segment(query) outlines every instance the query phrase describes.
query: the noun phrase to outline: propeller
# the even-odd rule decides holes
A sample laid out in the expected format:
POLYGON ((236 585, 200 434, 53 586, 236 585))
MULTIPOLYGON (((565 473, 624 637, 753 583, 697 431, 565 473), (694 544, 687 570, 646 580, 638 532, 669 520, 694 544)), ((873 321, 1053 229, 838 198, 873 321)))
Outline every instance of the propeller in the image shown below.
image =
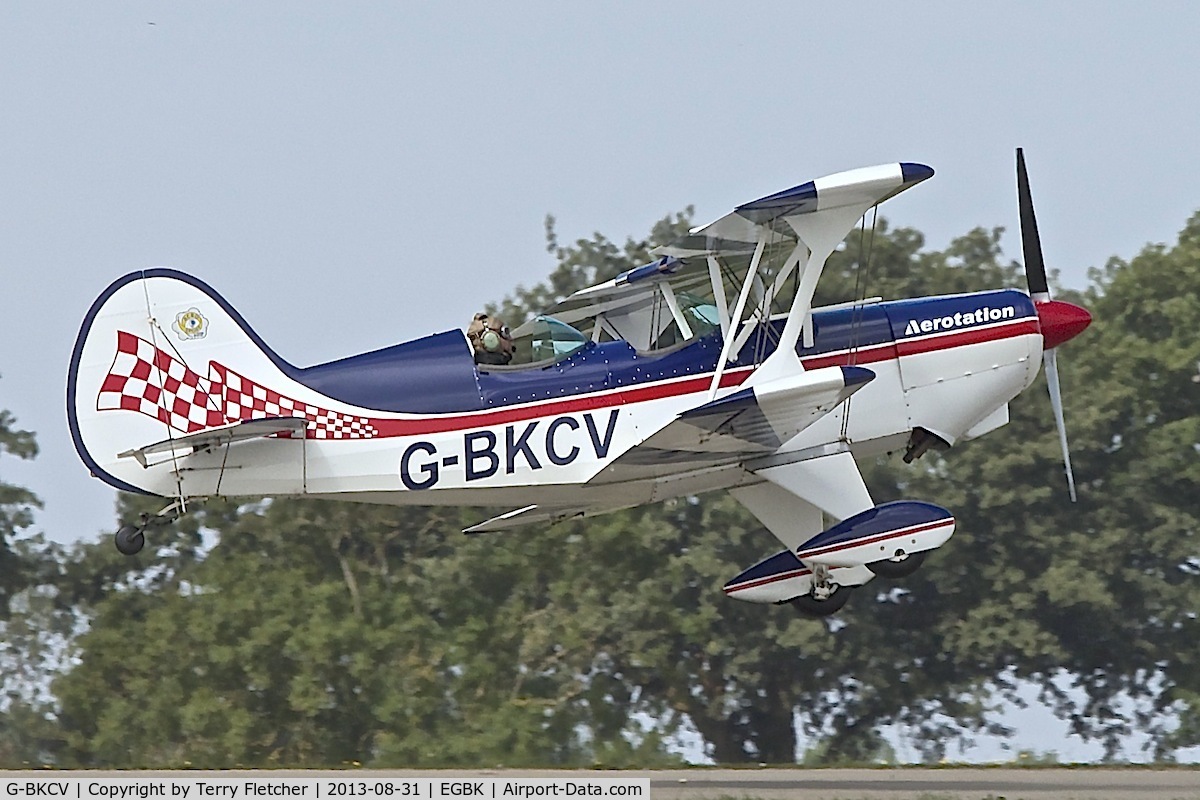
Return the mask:
POLYGON ((1043 337, 1043 364, 1064 462, 1071 502, 1077 500, 1064 419, 1057 362, 1057 347, 1082 332, 1091 323, 1091 315, 1087 310, 1070 303, 1052 300, 1049 290, 1046 271, 1029 184, 1023 150, 1017 147, 1017 182, 1021 237, 1026 276, 1030 295, 1035 304, 1043 337))

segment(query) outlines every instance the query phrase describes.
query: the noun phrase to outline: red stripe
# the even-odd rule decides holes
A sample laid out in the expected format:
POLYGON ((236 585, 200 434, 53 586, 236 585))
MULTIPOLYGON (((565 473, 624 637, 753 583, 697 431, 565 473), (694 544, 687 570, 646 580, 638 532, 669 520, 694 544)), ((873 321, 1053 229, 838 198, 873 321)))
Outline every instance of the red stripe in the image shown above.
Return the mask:
POLYGON ((800 359, 806 369, 817 369, 830 366, 859 365, 897 359, 896 342, 889 342, 882 345, 874 345, 856 350, 830 355, 814 356, 800 359))
POLYGON ((954 523, 954 517, 949 517, 922 525, 888 532, 868 538, 852 540, 847 542, 798 553, 799 558, 825 555, 830 553, 887 540, 893 538, 902 537, 915 534, 954 523))
POLYGON ((724 588, 724 590, 727 594, 791 578, 811 574, 810 570, 805 568, 792 570, 752 581, 724 588))
MULTIPOLYGON (((673 397, 707 390, 711 383, 711 374, 672 383, 663 383, 627 389, 601 395, 585 395, 539 405, 505 409, 480 414, 430 417, 419 419, 371 419, 369 423, 378 429, 381 437, 421 435, 497 425, 582 411, 603 409, 621 405, 673 397)), ((753 371, 747 367, 721 375, 721 388, 741 385, 753 371)))
POLYGON ((1038 319, 1031 317, 1001 326, 965 330, 945 335, 909 341, 902 340, 897 342, 897 350, 900 356, 910 355, 1029 334, 1040 334, 1038 319))
MULTIPOLYGON (((853 541, 816 550, 802 552, 801 558, 814 555, 821 555, 841 549, 864 545, 892 538, 919 533, 928 530, 954 523, 954 518, 950 517, 917 526, 911 526, 907 528, 878 535, 869 539, 853 541)), ((810 570, 806 568, 794 569, 746 582, 730 586, 723 589, 727 594, 748 589, 791 578, 811 574, 810 570)))
POLYGON ((904 356, 1003 339, 1028 334, 1037 334, 1041 332, 1036 318, 1028 317, 1009 323, 927 336, 917 340, 901 340, 868 346, 851 351, 801 358, 806 369, 815 369, 831 366, 868 364, 904 356))

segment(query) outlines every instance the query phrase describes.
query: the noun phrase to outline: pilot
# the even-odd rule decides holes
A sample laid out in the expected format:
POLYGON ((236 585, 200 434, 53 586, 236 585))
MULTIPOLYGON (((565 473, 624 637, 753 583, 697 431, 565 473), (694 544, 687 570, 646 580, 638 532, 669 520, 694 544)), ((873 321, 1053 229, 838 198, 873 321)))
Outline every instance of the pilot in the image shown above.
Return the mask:
POLYGON ((483 365, 507 365, 512 361, 514 345, 509 328, 499 318, 489 317, 485 312, 475 314, 467 331, 467 337, 473 347, 475 363, 483 365))
POLYGON ((478 351, 480 348, 479 337, 487 327, 486 323, 488 316, 486 313, 480 312, 475 314, 467 329, 466 333, 468 340, 472 346, 473 350, 478 351))

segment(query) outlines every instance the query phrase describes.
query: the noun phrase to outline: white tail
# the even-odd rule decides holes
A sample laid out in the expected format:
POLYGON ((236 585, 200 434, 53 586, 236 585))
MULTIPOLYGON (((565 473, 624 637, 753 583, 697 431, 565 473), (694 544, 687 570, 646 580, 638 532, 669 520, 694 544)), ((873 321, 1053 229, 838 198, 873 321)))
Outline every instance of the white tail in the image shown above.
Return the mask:
MULTIPOLYGON (((172 270, 157 268, 128 274, 110 285, 93 304, 83 323, 72 354, 67 391, 68 418, 77 451, 94 474, 119 489, 162 495, 207 494, 219 491, 218 477, 182 474, 173 456, 148 466, 129 456, 131 450, 246 419, 301 416, 314 404, 329 407, 328 399, 292 379, 296 370, 273 353, 224 299, 198 279, 172 270)), ((300 488, 288 469, 275 482, 257 488, 265 492, 300 488)))

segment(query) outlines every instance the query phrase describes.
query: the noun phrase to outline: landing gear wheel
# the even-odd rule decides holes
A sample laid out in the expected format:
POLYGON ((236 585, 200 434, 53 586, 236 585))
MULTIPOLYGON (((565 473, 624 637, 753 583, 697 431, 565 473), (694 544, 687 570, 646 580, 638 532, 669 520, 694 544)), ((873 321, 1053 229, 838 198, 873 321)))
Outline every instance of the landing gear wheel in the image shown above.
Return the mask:
POLYGON ((842 586, 835 586, 834 591, 825 600, 819 600, 811 594, 799 596, 786 602, 791 605, 801 614, 808 617, 821 618, 831 615, 842 609, 848 600, 852 592, 852 587, 842 586))
POLYGON ((877 576, 888 579, 896 579, 906 577, 913 574, 924 562, 927 552, 920 552, 905 555, 898 559, 883 560, 865 565, 877 576))
POLYGON ((135 555, 143 549, 145 542, 145 537, 142 529, 132 525, 124 525, 115 534, 114 541, 118 551, 127 556, 135 555))

